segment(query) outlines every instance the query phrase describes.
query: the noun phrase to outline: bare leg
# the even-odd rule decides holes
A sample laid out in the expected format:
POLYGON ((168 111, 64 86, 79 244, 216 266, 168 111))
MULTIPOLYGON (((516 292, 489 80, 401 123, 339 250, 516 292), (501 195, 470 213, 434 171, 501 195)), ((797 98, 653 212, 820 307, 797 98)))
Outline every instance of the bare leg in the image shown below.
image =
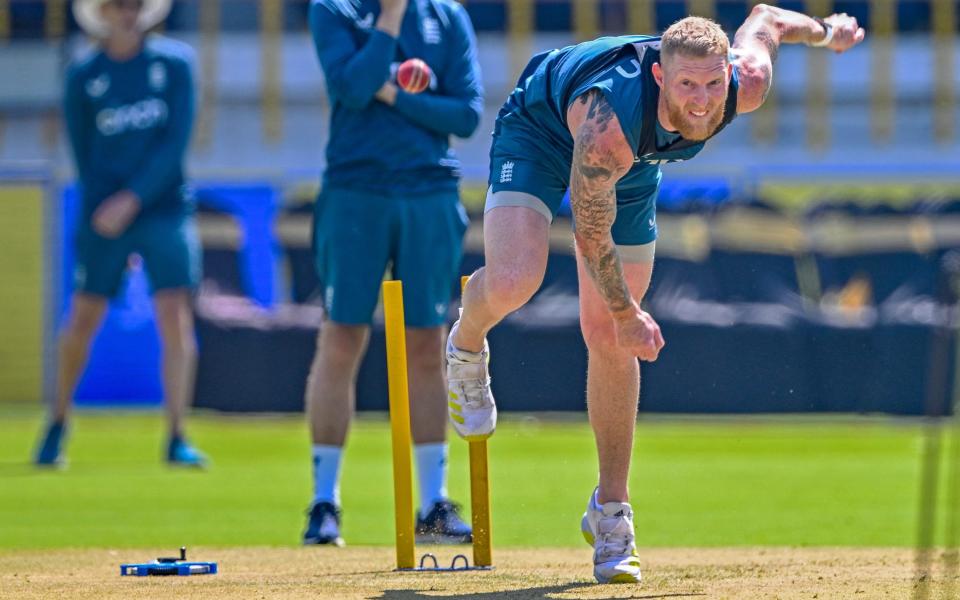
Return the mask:
POLYGON ((194 389, 197 355, 191 294, 189 290, 181 288, 158 291, 154 297, 158 327, 162 345, 162 375, 169 426, 171 436, 182 436, 184 416, 192 401, 194 389))
MULTIPOLYGON (((594 431, 598 453, 599 469, 599 483, 598 500, 600 504, 611 501, 629 502, 628 479, 640 386, 640 370, 637 358, 621 350, 617 344, 613 321, 603 300, 585 269, 578 249, 577 254, 581 316, 581 327, 588 350, 587 399, 590 422, 594 431)), ((633 297, 639 301, 646 292, 652 272, 652 263, 624 263, 624 273, 633 297)))
POLYGON ((447 414, 446 406, 447 390, 443 374, 444 361, 443 354, 445 331, 443 327, 421 328, 413 328, 407 327, 406 333, 407 357, 411 404, 411 427, 414 444, 440 443, 446 440, 447 414))
POLYGON ((311 426, 312 441, 314 445, 343 446, 355 408, 355 383, 361 360, 369 339, 369 327, 361 325, 345 325, 326 320, 321 327, 317 340, 317 348, 307 383, 306 398, 306 407, 311 426))
POLYGON ((487 332, 507 315, 524 305, 541 285, 546 267, 549 245, 549 223, 544 216, 530 208, 505 206, 494 208, 484 215, 485 265, 472 275, 463 295, 463 312, 453 343, 459 349, 474 352, 481 352, 487 332))
POLYGON ((91 342, 102 323, 107 307, 107 298, 79 292, 73 295, 70 313, 67 324, 60 337, 59 346, 58 376, 55 402, 52 408, 51 422, 63 422, 68 418, 77 384, 88 362, 91 342))

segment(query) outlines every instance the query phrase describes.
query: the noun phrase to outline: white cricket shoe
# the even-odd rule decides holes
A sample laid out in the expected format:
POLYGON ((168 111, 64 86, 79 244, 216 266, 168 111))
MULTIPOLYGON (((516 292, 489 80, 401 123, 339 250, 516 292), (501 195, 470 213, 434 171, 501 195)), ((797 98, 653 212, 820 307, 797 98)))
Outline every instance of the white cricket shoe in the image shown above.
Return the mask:
POLYGON ((451 328, 446 348, 448 398, 448 413, 450 421, 459 435, 470 442, 485 439, 492 435, 496 426, 497 412, 490 386, 490 380, 488 368, 489 358, 489 349, 485 339, 483 351, 477 353, 460 350, 453 345, 452 339, 459 324, 458 320, 451 328))
POLYGON ((598 506, 596 498, 597 490, 594 490, 581 523, 581 530, 585 539, 594 549, 593 561, 595 578, 601 583, 639 583, 641 579, 640 563, 635 543, 632 506, 628 503, 610 502, 598 506))

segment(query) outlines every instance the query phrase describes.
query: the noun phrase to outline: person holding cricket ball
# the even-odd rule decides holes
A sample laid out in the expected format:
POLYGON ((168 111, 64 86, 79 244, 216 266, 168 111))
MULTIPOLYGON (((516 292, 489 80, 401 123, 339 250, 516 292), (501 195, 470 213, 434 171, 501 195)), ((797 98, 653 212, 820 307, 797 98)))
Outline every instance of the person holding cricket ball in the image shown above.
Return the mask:
POLYGON ((385 270, 403 281, 412 424, 421 503, 417 521, 417 541, 439 543, 470 543, 473 534, 446 493, 446 388, 443 376, 444 329, 452 286, 458 273, 467 218, 459 199, 459 163, 449 144, 450 135, 465 138, 473 134, 481 120, 483 101, 474 30, 465 9, 453 0, 313 0, 310 7, 310 27, 331 103, 330 135, 326 150, 326 168, 315 208, 313 234, 315 263, 322 286, 325 314, 307 384, 305 401, 312 434, 314 491, 302 543, 341 545, 339 480, 342 451, 354 409, 356 379, 385 270))

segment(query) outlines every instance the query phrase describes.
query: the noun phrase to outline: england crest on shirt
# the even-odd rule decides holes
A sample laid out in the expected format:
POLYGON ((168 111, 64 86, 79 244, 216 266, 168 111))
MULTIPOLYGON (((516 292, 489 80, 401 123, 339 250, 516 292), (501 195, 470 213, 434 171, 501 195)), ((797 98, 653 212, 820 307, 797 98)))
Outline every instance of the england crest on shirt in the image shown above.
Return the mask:
POLYGON ((150 65, 148 73, 148 79, 151 90, 158 92, 162 91, 166 87, 167 81, 167 71, 165 65, 161 62, 155 62, 150 65))

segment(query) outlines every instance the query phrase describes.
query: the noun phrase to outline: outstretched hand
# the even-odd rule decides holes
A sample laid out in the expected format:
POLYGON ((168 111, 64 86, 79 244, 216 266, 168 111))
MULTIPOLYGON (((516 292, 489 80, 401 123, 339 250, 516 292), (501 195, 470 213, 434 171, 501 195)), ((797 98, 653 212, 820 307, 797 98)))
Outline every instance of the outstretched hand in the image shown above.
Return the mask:
POLYGON ((833 27, 833 36, 831 41, 826 47, 838 53, 842 53, 863 41, 865 36, 865 30, 859 26, 856 18, 843 13, 830 15, 823 21, 833 27))

